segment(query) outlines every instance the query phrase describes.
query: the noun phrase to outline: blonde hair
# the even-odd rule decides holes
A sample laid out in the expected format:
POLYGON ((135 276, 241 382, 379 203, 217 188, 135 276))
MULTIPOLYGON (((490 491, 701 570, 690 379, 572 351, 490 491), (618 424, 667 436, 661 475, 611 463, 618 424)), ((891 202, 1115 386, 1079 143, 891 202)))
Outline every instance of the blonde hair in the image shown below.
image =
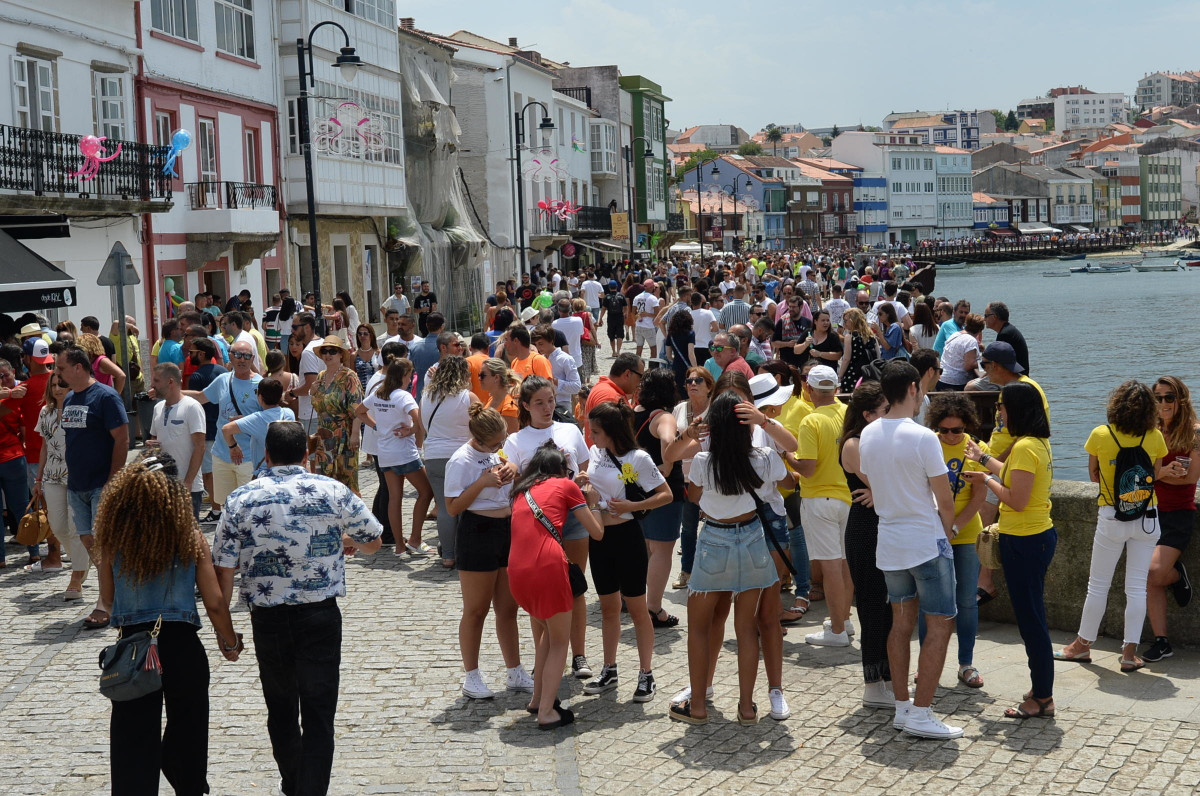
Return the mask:
POLYGON ((583 298, 576 298, 571 301, 572 311, 575 312, 587 311, 587 305, 583 298))
POLYGON ((507 364, 501 359, 493 357, 489 357, 482 362, 481 369, 481 373, 486 370, 489 374, 500 376, 508 392, 514 396, 520 384, 520 379, 512 372, 507 364))
POLYGON ((870 330, 867 324, 865 315, 859 310, 855 308, 849 308, 844 311, 842 322, 843 327, 847 332, 858 335, 865 342, 869 342, 873 339, 873 335, 870 330))
POLYGON ((432 376, 429 377, 425 387, 425 395, 432 399, 442 399, 462 393, 470 389, 472 384, 470 370, 465 358, 460 355, 450 355, 442 358, 432 376))
POLYGON ((486 407, 481 403, 472 403, 468 409, 469 421, 469 429, 472 436, 476 441, 481 442, 502 434, 507 434, 507 425, 503 416, 496 409, 486 407))
POLYGON ((78 336, 76 343, 82 349, 93 359, 104 355, 104 348, 98 336, 91 333, 83 333, 78 336))

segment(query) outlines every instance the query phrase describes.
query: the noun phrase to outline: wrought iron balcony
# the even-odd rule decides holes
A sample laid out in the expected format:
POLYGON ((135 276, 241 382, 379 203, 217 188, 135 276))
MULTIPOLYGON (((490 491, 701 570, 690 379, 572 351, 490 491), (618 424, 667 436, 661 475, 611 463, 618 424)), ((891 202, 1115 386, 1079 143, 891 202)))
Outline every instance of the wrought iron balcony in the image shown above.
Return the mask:
POLYGON ((275 186, 250 183, 206 181, 186 184, 190 208, 194 210, 213 209, 226 209, 230 210, 243 209, 277 209, 277 196, 275 186))
MULTIPOLYGON (((28 205, 43 207, 82 200, 92 203, 99 201, 123 202, 128 212, 153 212, 170 210, 172 194, 171 177, 162 173, 168 147, 108 139, 103 142, 106 152, 112 155, 120 144, 120 154, 113 160, 99 163, 94 177, 88 180, 80 173, 86 163, 78 147, 83 136, 51 132, 0 124, 0 189, 30 194, 42 200, 27 199, 28 205)), ((6 197, 3 204, 11 208, 20 203, 19 197, 6 197)), ((75 204, 60 209, 83 212, 83 208, 75 204)))
POLYGON ((612 231, 612 222, 610 213, 607 207, 584 206, 574 215, 575 221, 575 229, 582 231, 594 231, 608 233, 612 231))
POLYGON ((528 210, 530 221, 528 225, 529 233, 535 235, 568 235, 578 232, 612 233, 611 217, 607 207, 583 206, 576 213, 568 214, 562 219, 553 213, 548 213, 536 208, 528 210))
POLYGON ((592 93, 590 87, 569 87, 567 88, 559 88, 553 89, 557 92, 573 98, 586 104, 589 108, 593 108, 592 101, 592 93))
POLYGON ((679 213, 669 213, 667 217, 667 231, 685 231, 685 222, 684 215, 679 213))

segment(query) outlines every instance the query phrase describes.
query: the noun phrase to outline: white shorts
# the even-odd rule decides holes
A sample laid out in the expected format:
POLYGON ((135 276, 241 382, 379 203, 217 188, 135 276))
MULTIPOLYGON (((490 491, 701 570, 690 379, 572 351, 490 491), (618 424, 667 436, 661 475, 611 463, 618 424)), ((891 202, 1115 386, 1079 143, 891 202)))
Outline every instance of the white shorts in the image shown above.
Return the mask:
POLYGON ((642 345, 657 346, 656 336, 658 330, 654 327, 648 327, 634 326, 634 342, 638 345, 642 345))
POLYGON ((803 497, 801 503, 801 520, 810 560, 832 560, 845 558, 845 548, 844 539, 850 504, 834 498, 820 497, 815 498, 803 497))
POLYGON ((219 505, 223 505, 231 492, 252 480, 253 472, 253 463, 244 460, 241 465, 234 465, 214 456, 213 461, 213 490, 212 501, 219 505))

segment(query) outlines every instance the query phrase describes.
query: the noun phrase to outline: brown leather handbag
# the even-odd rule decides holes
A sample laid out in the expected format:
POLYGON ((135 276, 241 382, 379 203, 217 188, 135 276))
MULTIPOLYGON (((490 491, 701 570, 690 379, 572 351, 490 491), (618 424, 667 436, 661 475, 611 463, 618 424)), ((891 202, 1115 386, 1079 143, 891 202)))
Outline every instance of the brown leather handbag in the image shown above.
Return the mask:
POLYGON ((31 499, 25 514, 20 521, 18 531, 15 537, 15 542, 20 545, 29 546, 40 544, 50 535, 51 530, 44 496, 39 495, 31 499))

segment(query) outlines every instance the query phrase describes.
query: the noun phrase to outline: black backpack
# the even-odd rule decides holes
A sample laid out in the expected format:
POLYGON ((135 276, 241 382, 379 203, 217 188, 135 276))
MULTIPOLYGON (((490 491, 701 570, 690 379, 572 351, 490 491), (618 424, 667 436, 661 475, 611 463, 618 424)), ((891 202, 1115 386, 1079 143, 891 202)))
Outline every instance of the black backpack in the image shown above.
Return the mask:
POLYGON ((1106 426, 1118 447, 1118 453, 1115 460, 1114 479, 1109 489, 1115 511, 1115 519, 1122 521, 1129 521, 1143 517, 1147 512, 1154 495, 1154 465, 1149 455, 1142 446, 1145 436, 1135 446, 1123 447, 1117 440, 1116 433, 1111 426, 1106 426))

